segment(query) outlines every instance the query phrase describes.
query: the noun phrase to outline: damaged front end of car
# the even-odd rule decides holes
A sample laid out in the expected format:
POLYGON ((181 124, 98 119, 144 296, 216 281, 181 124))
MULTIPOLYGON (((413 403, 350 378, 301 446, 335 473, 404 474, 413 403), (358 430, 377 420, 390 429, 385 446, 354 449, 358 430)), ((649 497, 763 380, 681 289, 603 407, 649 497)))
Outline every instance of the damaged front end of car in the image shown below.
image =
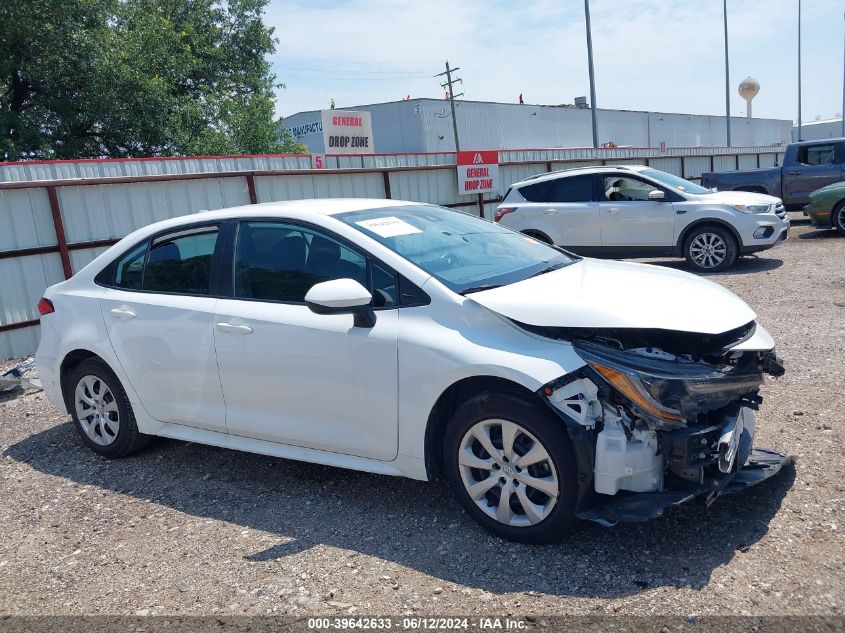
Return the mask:
POLYGON ((577 371, 544 385, 539 394, 566 424, 575 451, 579 474, 577 516, 607 525, 631 521, 644 521, 660 516, 666 508, 698 498, 709 505, 721 494, 737 492, 774 475, 793 458, 768 450, 754 448, 755 413, 763 400, 759 393, 765 375, 782 376, 784 366, 773 350, 741 345, 754 335, 757 324, 753 322, 719 336, 655 330, 592 330, 522 326, 542 336, 569 341, 586 365, 577 371))

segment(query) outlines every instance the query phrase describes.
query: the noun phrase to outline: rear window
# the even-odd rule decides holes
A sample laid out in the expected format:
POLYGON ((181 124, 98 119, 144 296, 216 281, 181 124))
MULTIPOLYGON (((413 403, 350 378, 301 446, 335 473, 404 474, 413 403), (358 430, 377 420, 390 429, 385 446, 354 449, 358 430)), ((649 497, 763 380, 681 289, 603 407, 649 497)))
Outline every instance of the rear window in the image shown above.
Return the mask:
POLYGON ((831 144, 824 145, 808 146, 799 148, 798 159, 799 163, 810 165, 829 165, 835 163, 834 155, 835 153, 835 146, 831 144))
POLYGON ((216 244, 218 232, 217 227, 202 227, 160 237, 154 240, 149 251, 144 269, 142 289, 146 291, 198 295, 210 295, 210 284, 212 259, 216 244))
POLYGON ((211 291, 211 269, 219 231, 216 225, 183 229, 159 236, 149 242, 141 243, 98 274, 95 281, 104 285, 130 290, 195 295, 209 295, 211 291))
POLYGON ((588 175, 557 178, 521 187, 520 192, 525 199, 530 202, 551 203, 582 202, 593 202, 593 177, 588 175))

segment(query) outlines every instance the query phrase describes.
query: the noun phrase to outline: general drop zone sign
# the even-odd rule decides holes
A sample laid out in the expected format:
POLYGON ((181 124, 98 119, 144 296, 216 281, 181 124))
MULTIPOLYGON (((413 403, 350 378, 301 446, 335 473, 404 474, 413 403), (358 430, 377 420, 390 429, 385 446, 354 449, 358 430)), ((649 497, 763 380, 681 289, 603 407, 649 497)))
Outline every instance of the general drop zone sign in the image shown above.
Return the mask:
POLYGON ((362 112, 331 110, 323 110, 322 115, 322 126, 325 150, 325 154, 361 154, 374 152, 371 118, 371 112, 362 112))
POLYGON ((459 194, 464 195, 474 193, 484 193, 498 190, 498 151, 459 151, 457 155, 457 169, 459 194))

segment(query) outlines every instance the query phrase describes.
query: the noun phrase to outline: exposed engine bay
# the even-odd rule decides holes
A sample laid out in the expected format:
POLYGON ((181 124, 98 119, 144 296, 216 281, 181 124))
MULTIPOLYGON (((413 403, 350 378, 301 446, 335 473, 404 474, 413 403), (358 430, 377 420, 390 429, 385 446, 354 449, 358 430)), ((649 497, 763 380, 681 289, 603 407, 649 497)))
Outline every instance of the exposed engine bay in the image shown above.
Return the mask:
POLYGON ((720 494, 737 491, 773 475, 792 459, 769 451, 754 450, 755 413, 762 401, 759 391, 766 375, 781 376, 785 367, 773 350, 731 350, 754 334, 755 321, 718 336, 660 330, 593 330, 520 326, 542 336, 569 341, 588 365, 542 387, 542 395, 564 418, 576 451, 581 484, 588 480, 579 500, 577 515, 606 524, 649 519, 662 513, 664 507, 702 496, 709 503, 720 494))

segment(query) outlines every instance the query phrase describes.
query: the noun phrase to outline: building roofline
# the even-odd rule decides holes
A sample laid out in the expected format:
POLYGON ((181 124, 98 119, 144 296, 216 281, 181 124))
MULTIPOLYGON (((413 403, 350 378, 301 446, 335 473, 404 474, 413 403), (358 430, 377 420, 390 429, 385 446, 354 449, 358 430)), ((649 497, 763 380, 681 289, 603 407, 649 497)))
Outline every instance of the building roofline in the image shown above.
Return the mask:
MULTIPOLYGON (((465 100, 457 100, 458 103, 509 106, 527 109, 532 108, 545 108, 555 110, 589 110, 589 108, 579 108, 573 104, 523 104, 508 102, 465 100)), ((647 114, 681 116, 710 117, 723 118, 724 114, 698 114, 686 112, 668 112, 640 110, 597 108, 597 112, 622 112, 640 114, 647 114)), ((408 100, 401 100, 358 105, 345 107, 337 107, 336 110, 341 111, 347 110, 351 111, 379 106, 426 101, 427 102, 443 103, 447 100, 428 97, 421 97, 408 100)), ((284 121, 289 118, 305 114, 319 114, 322 110, 299 111, 283 118, 282 123, 284 127, 284 121)), ((754 120, 763 121, 794 122, 787 119, 753 117, 754 120)), ((731 116, 731 120, 745 120, 746 116, 731 116)))

